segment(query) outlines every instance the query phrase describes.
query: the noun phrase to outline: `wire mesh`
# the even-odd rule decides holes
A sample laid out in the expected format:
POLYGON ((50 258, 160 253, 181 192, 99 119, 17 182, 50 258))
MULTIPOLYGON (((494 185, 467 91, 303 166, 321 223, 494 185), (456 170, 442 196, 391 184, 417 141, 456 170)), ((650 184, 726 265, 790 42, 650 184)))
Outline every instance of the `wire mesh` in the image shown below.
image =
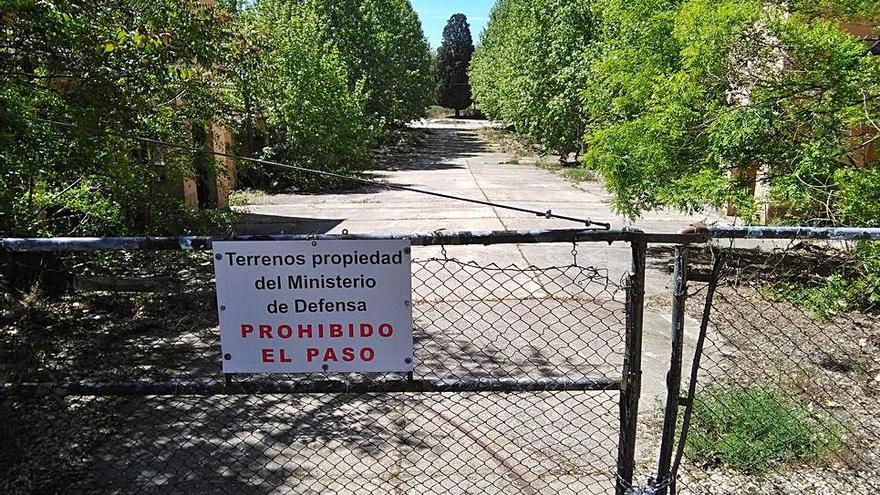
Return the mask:
MULTIPOLYGON (((794 493, 861 494, 876 493, 880 487, 880 326, 878 319, 876 272, 864 267, 864 263, 877 263, 876 257, 867 260, 854 254, 855 245, 822 241, 737 241, 723 241, 715 248, 726 251, 727 265, 711 307, 706 348, 701 369, 693 424, 678 485, 680 493, 707 494, 741 492, 761 494, 794 493)), ((691 316, 701 318, 702 298, 697 296, 702 284, 692 284, 691 316)), ((708 265, 710 251, 701 251, 702 263, 708 265)))
MULTIPOLYGON (((49 392, 4 395, 0 401, 2 442, 0 490, 5 493, 483 493, 613 493, 619 430, 618 391, 483 392, 440 393, 277 394, 264 392, 192 395, 73 396, 49 392)), ((620 379, 626 317, 624 288, 607 272, 586 266, 520 267, 430 257, 413 263, 414 379, 543 380, 547 383, 593 378, 620 379)), ((86 381, 94 384, 199 380, 203 384, 223 384, 209 253, 128 253, 64 255, 63 264, 78 276, 154 277, 167 289, 145 294, 82 291, 54 299, 36 292, 5 301, 2 344, 5 383, 86 381)), ((330 374, 302 375, 236 375, 232 381, 262 383, 342 379, 370 385, 409 379, 401 374, 330 374)))

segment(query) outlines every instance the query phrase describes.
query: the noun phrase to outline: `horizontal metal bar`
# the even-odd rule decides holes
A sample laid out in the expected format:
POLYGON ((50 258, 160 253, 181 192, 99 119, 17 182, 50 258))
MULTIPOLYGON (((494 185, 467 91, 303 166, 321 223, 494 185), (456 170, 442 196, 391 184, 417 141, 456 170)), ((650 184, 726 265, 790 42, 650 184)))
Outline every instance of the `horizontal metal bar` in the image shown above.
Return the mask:
POLYGON ((848 228, 814 227, 760 227, 738 226, 713 226, 705 231, 706 236, 710 238, 734 238, 769 239, 797 239, 860 240, 880 240, 880 228, 848 228))
POLYGON ((194 249, 199 250, 209 249, 211 240, 209 237, 184 236, 180 237, 65 237, 43 238, 0 238, 0 251, 15 252, 67 252, 90 251, 129 250, 161 251, 194 249))
MULTIPOLYGON (((595 230, 585 229, 540 230, 530 229, 509 231, 441 231, 426 233, 392 234, 354 234, 239 236, 230 238, 202 236, 162 237, 112 237, 4 238, 0 239, 0 250, 11 252, 53 252, 119 250, 148 250, 152 251, 175 250, 210 250, 213 241, 230 240, 313 240, 317 241, 332 240, 372 240, 409 239, 414 246, 452 245, 480 245, 530 243, 575 242, 605 242, 628 241, 635 235, 645 235, 635 230, 595 230)), ((672 235, 676 240, 684 236, 672 235)))
POLYGON ((226 237, 194 236, 170 237, 110 237, 0 238, 0 251, 15 252, 58 252, 120 250, 168 251, 173 250, 210 250, 214 241, 239 240, 243 241, 254 240, 280 241, 291 240, 375 240, 408 239, 414 246, 519 244, 575 242, 631 242, 637 238, 649 244, 698 244, 714 238, 797 239, 867 240, 880 240, 880 229, 868 228, 755 227, 714 226, 710 228, 678 233, 645 233, 635 229, 592 230, 588 229, 569 229, 553 230, 535 229, 504 231, 441 231, 426 233, 388 234, 345 234, 246 236, 226 237))
POLYGON ((553 391, 611 391, 620 389, 620 380, 601 377, 587 377, 575 379, 561 378, 454 378, 448 379, 359 381, 339 380, 303 380, 283 381, 241 378, 228 384, 220 380, 203 380, 156 382, 125 382, 113 383, 91 382, 47 383, 0 383, 0 395, 34 397, 49 395, 72 396, 166 396, 193 395, 197 396, 283 394, 394 393, 451 393, 474 392, 530 392, 553 391))

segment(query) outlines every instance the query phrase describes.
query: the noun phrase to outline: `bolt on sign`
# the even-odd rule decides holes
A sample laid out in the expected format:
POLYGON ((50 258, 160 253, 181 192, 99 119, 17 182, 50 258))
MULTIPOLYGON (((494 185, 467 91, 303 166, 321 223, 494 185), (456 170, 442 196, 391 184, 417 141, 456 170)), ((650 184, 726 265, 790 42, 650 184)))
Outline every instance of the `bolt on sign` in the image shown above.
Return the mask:
POLYGON ((224 373, 381 372, 405 372, 413 369, 410 244, 408 240, 325 240, 321 241, 233 241, 213 243, 214 259, 224 373))

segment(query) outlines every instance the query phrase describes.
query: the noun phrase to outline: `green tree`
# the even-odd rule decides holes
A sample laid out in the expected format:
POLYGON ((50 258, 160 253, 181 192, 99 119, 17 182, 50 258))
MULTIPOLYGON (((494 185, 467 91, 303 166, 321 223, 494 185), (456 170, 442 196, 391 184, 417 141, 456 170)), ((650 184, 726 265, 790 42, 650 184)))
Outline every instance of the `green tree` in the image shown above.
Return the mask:
POLYGON ((474 47, 469 25, 465 14, 453 14, 444 28, 442 43, 437 55, 437 77, 439 102, 442 106, 455 109, 456 118, 460 115, 460 110, 467 108, 472 104, 471 88, 468 75, 468 71, 474 51, 474 47))
POLYGON ((767 204, 787 213, 786 222, 880 225, 880 217, 868 198, 877 198, 880 186, 865 149, 880 139, 880 78, 880 57, 873 56, 864 42, 845 32, 841 22, 854 17, 868 19, 880 17, 880 3, 870 0, 824 0, 820 2, 766 2, 755 0, 597 0, 583 3, 552 0, 497 0, 471 70, 476 103, 488 116, 513 124, 517 130, 562 155, 585 148, 584 165, 601 172, 618 210, 634 218, 646 210, 669 207, 690 211, 733 205, 745 219, 754 220, 760 207, 767 204), (756 199, 753 192, 756 182, 766 193, 756 199))
MULTIPOLYGON (((880 136, 876 123, 880 117, 880 58, 872 56, 863 42, 842 30, 838 16, 847 15, 849 2, 824 2, 819 9, 811 2, 772 5, 758 1, 603 0, 594 4, 602 26, 596 49, 601 53, 591 65, 585 95, 591 127, 585 136, 589 146, 584 164, 603 173, 617 209, 631 216, 662 206, 691 211, 733 203, 744 217, 752 219, 757 207, 750 186, 755 181, 769 189, 764 201, 786 208, 791 222, 880 225, 880 220, 860 199, 876 196, 880 186, 870 168, 861 168, 855 158, 859 151, 880 136)), ((863 15, 862 4, 854 12, 863 15)))
POLYGON ((370 6, 368 21, 379 28, 373 42, 380 50, 382 63, 375 67, 375 74, 371 81, 371 110, 376 114, 382 115, 387 122, 398 126, 425 115, 427 109, 434 99, 435 84, 430 47, 424 35, 419 18, 408 0, 373 0, 366 3, 370 6))
MULTIPOLYGON (((368 92, 363 77, 351 82, 349 68, 337 46, 323 39, 327 21, 323 7, 316 2, 289 2, 282 0, 263 0, 242 14, 237 50, 231 57, 238 60, 247 59, 241 79, 240 104, 248 97, 249 113, 262 119, 266 144, 261 153, 264 158, 325 170, 349 172, 359 169, 367 163, 369 149, 378 135, 378 123, 367 115, 368 92)), ((293 173, 289 170, 261 168, 254 170, 245 170, 245 179, 257 185, 278 189, 294 187, 311 189, 327 183, 319 177, 293 173)))
POLYGON ((326 42, 335 46, 347 69, 350 88, 362 83, 368 95, 366 112, 386 125, 399 126, 424 115, 426 109, 432 102, 434 84, 429 46, 424 36, 419 19, 408 0, 317 0, 314 5, 321 18, 321 36, 326 42))
POLYGON ((492 118, 513 124, 520 133, 533 137, 547 149, 561 155, 565 159, 572 151, 577 155, 581 148, 581 139, 586 129, 585 114, 581 103, 580 92, 585 83, 586 69, 589 58, 588 48, 592 37, 592 18, 587 0, 568 1, 564 0, 499 0, 491 13, 490 20, 475 54, 470 73, 475 99, 481 110, 492 118))
POLYGON ((517 64, 514 57, 518 55, 514 50, 514 40, 510 33, 517 20, 514 15, 515 0, 497 0, 491 11, 486 28, 481 34, 480 44, 474 53, 469 73, 475 103, 486 116, 493 119, 511 121, 513 106, 509 104, 514 99, 514 95, 509 89, 514 78, 514 68, 517 64))
POLYGON ((195 212, 189 212, 161 186, 213 166, 209 156, 151 147, 125 136, 140 135, 191 144, 194 130, 205 129, 216 114, 216 92, 211 89, 226 76, 217 64, 231 19, 225 10, 204 7, 201 2, 169 0, 116 2, 100 1, 37 2, 28 0, 13 0, 0 7, 4 37, 0 69, 0 232, 9 235, 66 235, 180 232, 189 229, 195 212))

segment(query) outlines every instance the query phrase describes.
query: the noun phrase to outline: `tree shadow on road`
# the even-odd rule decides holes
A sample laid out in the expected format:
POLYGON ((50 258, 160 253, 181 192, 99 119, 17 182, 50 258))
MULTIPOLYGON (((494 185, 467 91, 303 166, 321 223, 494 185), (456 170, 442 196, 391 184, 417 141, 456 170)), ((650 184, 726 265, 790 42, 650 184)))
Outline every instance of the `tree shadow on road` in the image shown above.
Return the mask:
POLYGON ((462 130, 442 128, 425 130, 426 136, 422 146, 416 149, 378 154, 375 158, 377 170, 398 171, 441 170, 458 169, 465 168, 462 163, 451 163, 463 158, 470 158, 489 151, 485 144, 473 130, 462 130))
MULTIPOLYGON (((93 455, 96 460, 90 477, 81 481, 83 492, 111 493, 117 490, 142 493, 269 493, 282 488, 293 493, 319 492, 328 490, 334 481, 344 484, 378 477, 386 471, 383 462, 397 457, 394 451, 404 444, 393 424, 400 414, 395 412, 404 399, 387 394, 367 395, 338 394, 301 396, 281 395, 201 397, 160 397, 115 400, 115 408, 122 420, 93 455)), ((417 443, 407 440, 407 448, 418 448, 417 443)))
POLYGON ((291 234, 325 234, 342 223, 344 219, 315 218, 249 213, 241 213, 235 225, 235 232, 239 235, 268 235, 291 234))

